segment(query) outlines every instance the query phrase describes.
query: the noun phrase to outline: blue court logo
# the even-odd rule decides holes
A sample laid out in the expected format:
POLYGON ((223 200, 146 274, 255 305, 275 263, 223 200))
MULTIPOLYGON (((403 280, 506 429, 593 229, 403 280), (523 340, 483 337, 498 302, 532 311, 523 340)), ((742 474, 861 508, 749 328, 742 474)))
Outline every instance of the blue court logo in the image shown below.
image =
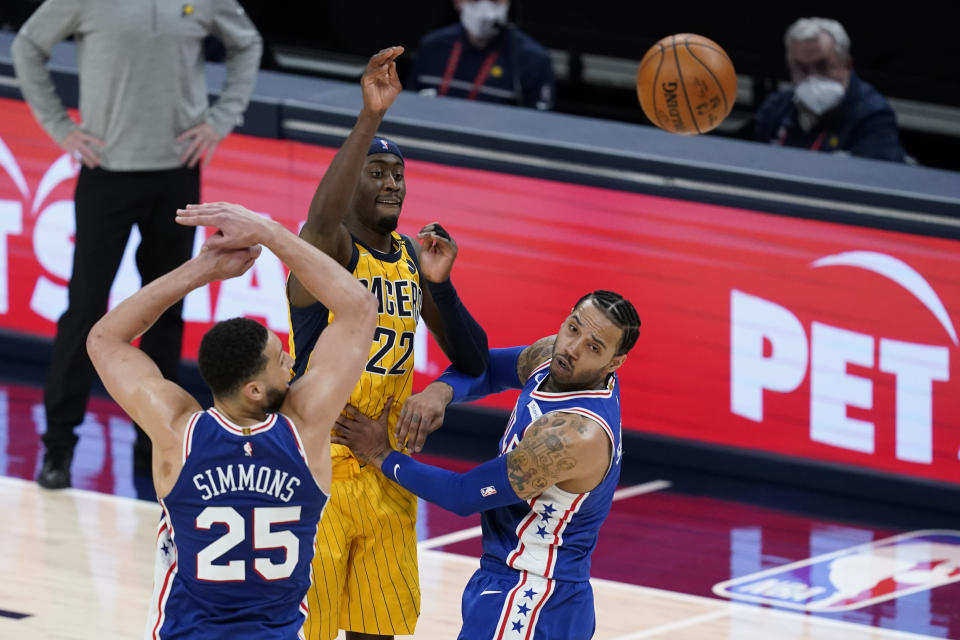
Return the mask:
POLYGON ((813 612, 833 612, 853 610, 912 593, 960 581, 960 531, 946 530, 920 530, 814 557, 719 583, 713 586, 713 592, 720 597, 813 612))

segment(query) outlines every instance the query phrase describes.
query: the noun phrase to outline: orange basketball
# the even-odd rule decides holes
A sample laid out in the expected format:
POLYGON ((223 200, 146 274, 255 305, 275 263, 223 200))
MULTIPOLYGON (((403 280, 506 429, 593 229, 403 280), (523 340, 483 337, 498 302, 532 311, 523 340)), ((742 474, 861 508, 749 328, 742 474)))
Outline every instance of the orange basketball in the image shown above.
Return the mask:
POLYGON ((642 109, 651 122, 662 129, 675 133, 688 135, 704 133, 717 127, 731 112, 736 96, 737 80, 733 64, 724 50, 712 40, 702 36, 684 33, 665 37, 650 48, 641 60, 637 73, 637 93, 642 109))

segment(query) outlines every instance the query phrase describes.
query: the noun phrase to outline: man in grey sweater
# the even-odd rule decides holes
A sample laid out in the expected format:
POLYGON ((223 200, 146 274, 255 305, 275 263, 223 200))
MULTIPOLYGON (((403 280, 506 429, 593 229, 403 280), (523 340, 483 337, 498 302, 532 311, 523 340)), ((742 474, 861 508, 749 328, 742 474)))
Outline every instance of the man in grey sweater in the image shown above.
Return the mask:
MULTIPOLYGON (((44 392, 47 424, 44 463, 36 481, 46 489, 70 487, 70 465, 77 438, 73 429, 83 421, 94 373, 84 347, 88 331, 106 310, 110 290, 133 224, 138 226, 142 239, 135 258, 144 285, 183 263, 191 257, 194 229, 175 224, 175 210, 200 201, 200 162, 208 163, 217 144, 240 122, 253 88, 262 50, 262 38, 236 0, 197 0, 193 3, 152 0, 46 0, 20 29, 11 50, 19 87, 40 125, 60 146, 82 163, 75 192, 75 247, 67 310, 59 320, 44 392), (54 45, 71 36, 75 39, 80 83, 80 124, 74 121, 59 98, 46 65, 54 45), (219 38, 226 50, 226 80, 218 101, 210 106, 204 72, 203 40, 208 34, 219 38)), ((140 348, 155 361, 166 378, 175 379, 179 365, 183 324, 180 303, 169 309, 141 339, 140 348)), ((150 442, 138 427, 134 456, 138 470, 150 469, 150 442)))

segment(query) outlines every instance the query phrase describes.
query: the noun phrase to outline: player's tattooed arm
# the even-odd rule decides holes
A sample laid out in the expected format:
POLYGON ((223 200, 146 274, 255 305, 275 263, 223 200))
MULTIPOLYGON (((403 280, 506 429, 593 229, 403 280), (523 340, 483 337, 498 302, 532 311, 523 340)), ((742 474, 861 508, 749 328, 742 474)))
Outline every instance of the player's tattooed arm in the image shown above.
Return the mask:
POLYGON ((518 377, 521 382, 526 381, 534 369, 551 357, 556 336, 554 335, 540 339, 523 350, 518 358, 517 369, 518 377))
POLYGON ((543 416, 533 423, 516 449, 507 454, 507 473, 512 487, 518 496, 525 500, 535 497, 553 485, 562 484, 561 488, 574 492, 590 491, 603 479, 609 464, 611 447, 610 440, 597 422, 578 414, 559 412, 553 412, 543 416))

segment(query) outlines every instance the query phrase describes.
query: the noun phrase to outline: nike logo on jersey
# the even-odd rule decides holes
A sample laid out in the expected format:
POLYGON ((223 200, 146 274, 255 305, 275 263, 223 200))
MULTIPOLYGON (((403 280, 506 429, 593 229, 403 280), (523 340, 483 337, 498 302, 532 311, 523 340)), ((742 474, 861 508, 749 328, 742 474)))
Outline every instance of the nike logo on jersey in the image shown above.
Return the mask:
POLYGON ((400 466, 399 464, 395 464, 393 471, 393 474, 396 480, 399 482, 399 480, 397 474, 398 471, 400 466))
POLYGON ((502 591, 498 590, 485 590, 479 595, 484 596, 482 595, 497 594, 502 593, 502 591))

